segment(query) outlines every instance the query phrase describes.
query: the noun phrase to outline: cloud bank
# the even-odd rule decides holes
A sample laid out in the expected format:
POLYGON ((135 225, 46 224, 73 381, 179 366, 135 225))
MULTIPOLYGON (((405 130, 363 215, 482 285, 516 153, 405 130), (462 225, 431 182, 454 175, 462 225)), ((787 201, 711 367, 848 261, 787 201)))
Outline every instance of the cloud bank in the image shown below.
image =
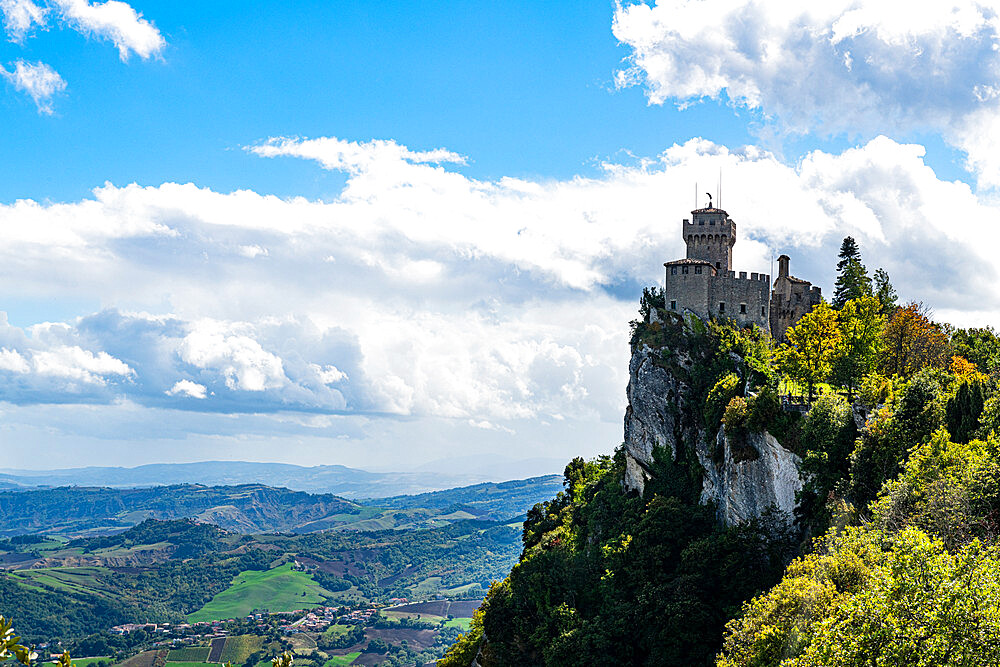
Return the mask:
POLYGON ((275 139, 250 150, 255 153, 311 159, 349 174, 342 194, 331 201, 280 198, 244 190, 224 194, 190 184, 103 186, 89 199, 67 204, 20 200, 0 207, 0 296, 84 300, 98 294, 107 309, 72 321, 0 328, 0 398, 15 404, 132 402, 139 405, 207 413, 360 415, 452 419, 494 426, 525 419, 619 421, 623 405, 628 323, 641 286, 660 282, 663 261, 683 255, 679 221, 691 207, 690 184, 700 173, 707 181, 723 167, 727 175, 726 205, 740 229, 734 260, 740 270, 771 272, 772 257, 789 252, 795 273, 830 288, 839 240, 848 233, 858 239, 869 267, 886 267, 904 298, 921 299, 957 323, 982 322, 1000 315, 1000 298, 991 286, 998 276, 999 214, 963 184, 943 182, 923 163, 923 148, 880 137, 840 154, 814 152, 792 167, 756 147, 733 151, 697 138, 637 164, 605 164, 602 177, 546 181, 471 179, 438 163, 462 164, 448 151, 414 151, 391 142, 352 144, 336 139, 275 139))

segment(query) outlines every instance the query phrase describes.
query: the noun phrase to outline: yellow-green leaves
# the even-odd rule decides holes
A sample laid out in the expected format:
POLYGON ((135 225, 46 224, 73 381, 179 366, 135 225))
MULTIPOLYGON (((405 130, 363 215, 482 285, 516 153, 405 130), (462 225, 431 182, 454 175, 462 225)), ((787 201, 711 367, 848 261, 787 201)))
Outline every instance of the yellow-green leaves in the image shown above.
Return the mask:
POLYGON ((841 340, 842 335, 838 323, 838 313, 825 303, 820 303, 809 313, 801 318, 797 324, 786 332, 787 342, 780 347, 776 355, 779 369, 793 378, 807 385, 810 399, 812 400, 814 385, 827 379, 831 372, 833 359, 841 340))
POLYGON ((777 666, 786 667, 933 667, 1000 664, 1000 564, 997 552, 974 540, 950 554, 942 542, 912 527, 893 535, 865 528, 852 528, 839 536, 827 535, 826 545, 790 565, 783 580, 769 592, 747 604, 742 617, 731 622, 718 664, 723 667, 777 666))
POLYGON ((27 665, 33 660, 37 658, 37 654, 27 647, 20 643, 20 637, 15 634, 12 622, 0 615, 0 662, 7 660, 12 657, 16 658, 21 663, 27 665))

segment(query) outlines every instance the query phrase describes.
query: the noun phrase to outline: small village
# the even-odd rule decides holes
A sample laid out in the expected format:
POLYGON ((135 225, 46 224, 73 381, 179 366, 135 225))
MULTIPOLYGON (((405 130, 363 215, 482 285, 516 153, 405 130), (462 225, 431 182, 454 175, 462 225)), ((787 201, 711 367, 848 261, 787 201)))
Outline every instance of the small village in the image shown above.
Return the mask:
POLYGON ((287 612, 274 612, 264 611, 251 613, 245 617, 177 624, 165 623, 133 623, 118 625, 111 628, 112 634, 125 635, 141 630, 151 635, 161 635, 168 638, 154 644, 160 646, 192 643, 201 640, 228 636, 227 626, 238 623, 244 623, 262 629, 272 626, 275 619, 281 619, 278 628, 283 635, 291 635, 302 632, 322 632, 333 624, 352 625, 365 625, 372 621, 380 609, 409 603, 406 598, 392 598, 387 605, 371 605, 355 607, 322 606, 307 610, 303 609, 287 612))

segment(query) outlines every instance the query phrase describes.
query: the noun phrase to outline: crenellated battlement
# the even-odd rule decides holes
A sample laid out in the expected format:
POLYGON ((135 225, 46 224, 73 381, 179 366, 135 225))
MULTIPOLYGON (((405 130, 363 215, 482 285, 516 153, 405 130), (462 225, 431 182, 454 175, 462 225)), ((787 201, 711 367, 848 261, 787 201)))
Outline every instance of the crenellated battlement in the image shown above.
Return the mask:
POLYGON ((719 271, 732 271, 732 249, 736 239, 736 224, 723 209, 709 207, 692 211, 692 218, 682 220, 682 232, 687 248, 687 258, 698 259, 709 262, 719 271))

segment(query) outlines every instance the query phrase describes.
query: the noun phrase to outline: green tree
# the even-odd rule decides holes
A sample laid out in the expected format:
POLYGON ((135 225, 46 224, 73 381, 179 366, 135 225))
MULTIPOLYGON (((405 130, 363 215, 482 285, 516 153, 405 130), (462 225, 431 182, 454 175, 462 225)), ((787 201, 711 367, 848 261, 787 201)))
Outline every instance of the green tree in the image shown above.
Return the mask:
POLYGON ((957 329, 952 332, 950 342, 954 354, 965 358, 987 373, 991 373, 1000 368, 1000 340, 992 326, 983 328, 957 329))
POLYGON ((958 387, 954 395, 947 400, 945 411, 948 430, 955 442, 967 443, 978 429, 980 418, 983 412, 986 394, 982 376, 977 373, 971 373, 958 387))
POLYGON ((802 470, 804 481, 796 512, 800 525, 814 535, 822 533, 830 523, 831 517, 828 505, 828 500, 841 481, 849 476, 850 459, 858 432, 850 405, 839 395, 822 396, 812 407, 803 422, 801 437, 802 470))
POLYGON ((876 298, 868 296, 847 301, 838 316, 841 337, 833 363, 833 378, 839 384, 847 388, 849 401, 853 401, 854 393, 864 376, 873 370, 878 360, 882 344, 882 335, 885 325, 885 317, 881 314, 880 304, 876 298))
POLYGON ((897 295, 895 290, 891 283, 887 272, 880 267, 874 274, 874 282, 873 291, 880 304, 880 311, 882 315, 887 317, 891 316, 897 307, 897 295))
POLYGON ((809 401, 813 401, 815 384, 826 380, 830 374, 833 360, 841 338, 837 312, 824 302, 820 302, 812 311, 801 318, 796 325, 786 332, 787 342, 780 347, 777 353, 778 370, 807 385, 809 401))
POLYGON ((835 291, 831 303, 834 308, 840 309, 850 300, 861 298, 872 295, 871 281, 864 266, 858 261, 851 259, 840 273, 835 284, 835 291))
POLYGON ((846 236, 843 240, 838 256, 840 260, 837 265, 837 270, 842 271, 852 261, 860 262, 861 257, 860 250, 855 240, 850 236, 846 236))
POLYGON ((893 478, 900 472, 907 453, 910 449, 929 439, 934 432, 943 427, 945 421, 941 398, 942 392, 941 384, 937 377, 940 373, 930 369, 925 369, 913 377, 901 391, 897 407, 886 406, 870 418, 861 435, 851 456, 851 466, 849 496, 858 507, 864 507, 875 498, 885 481, 893 478))
MULTIPOLYGON (((37 654, 27 647, 20 643, 21 639, 15 634, 12 621, 9 620, 0 615, 0 662, 6 661, 13 658, 25 665, 28 665, 37 658, 37 654)), ((68 662, 68 653, 66 656, 68 662)))
POLYGON ((995 550, 975 541, 951 554, 941 542, 912 527, 894 535, 862 528, 851 528, 841 535, 832 534, 818 542, 814 552, 789 565, 784 579, 767 593, 744 606, 742 616, 727 625, 728 634, 717 664, 721 667, 863 667, 952 667, 1000 664, 1000 567, 995 550))
POLYGON ((995 532, 995 516, 1000 507, 1000 459, 997 442, 994 438, 961 443, 952 441, 945 429, 938 429, 927 442, 914 449, 908 458, 903 472, 895 479, 885 484, 872 508, 875 524, 888 531, 898 531, 909 526, 914 526, 944 541, 950 550, 970 542, 974 538, 991 539, 995 532))
POLYGON ((832 306, 837 309, 842 308, 848 301, 865 296, 871 295, 871 280, 868 276, 867 271, 861 261, 860 251, 853 237, 847 236, 843 241, 838 256, 840 260, 837 265, 838 276, 832 301, 832 306))

